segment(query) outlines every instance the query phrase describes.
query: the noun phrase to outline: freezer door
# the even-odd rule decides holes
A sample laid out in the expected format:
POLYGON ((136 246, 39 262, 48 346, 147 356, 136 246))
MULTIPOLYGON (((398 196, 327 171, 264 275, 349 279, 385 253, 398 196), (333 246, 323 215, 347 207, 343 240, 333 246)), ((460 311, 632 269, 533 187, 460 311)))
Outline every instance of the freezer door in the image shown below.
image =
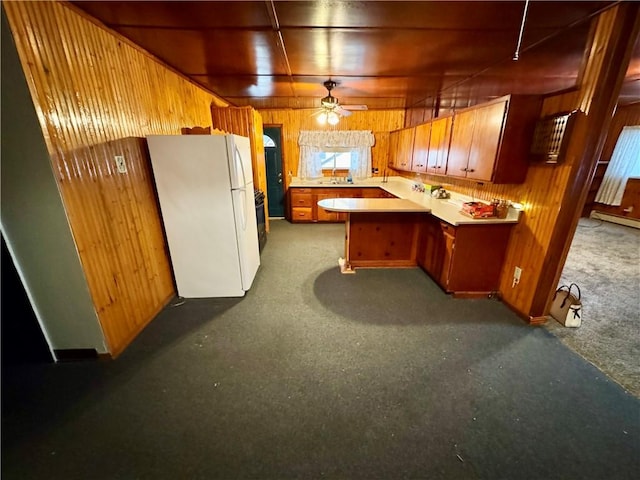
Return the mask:
POLYGON ((260 264, 259 246, 254 196, 253 183, 249 183, 245 188, 232 190, 232 196, 234 208, 236 227, 236 234, 242 282, 242 288, 246 291, 250 289, 260 264))
POLYGON ((231 186, 232 189, 246 187, 248 184, 253 182, 250 141, 249 138, 236 135, 227 135, 227 145, 231 186))

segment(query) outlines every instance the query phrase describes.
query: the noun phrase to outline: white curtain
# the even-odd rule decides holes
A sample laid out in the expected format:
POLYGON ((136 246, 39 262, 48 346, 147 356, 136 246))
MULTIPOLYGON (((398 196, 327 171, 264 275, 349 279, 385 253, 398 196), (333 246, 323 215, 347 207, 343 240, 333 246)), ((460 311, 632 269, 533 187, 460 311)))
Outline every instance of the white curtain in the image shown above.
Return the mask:
POLYGON ((320 147, 311 145, 304 145, 300 144, 300 159, 298 169, 298 177, 304 179, 317 178, 322 176, 321 160, 318 154, 321 150, 320 147))
POLYGON ((628 178, 633 177, 640 177, 640 126, 628 126, 623 128, 615 146, 612 156, 595 199, 595 202, 609 205, 620 206, 628 178))
POLYGON ((357 159, 352 159, 351 170, 353 177, 361 180, 371 176, 372 163, 371 156, 371 148, 375 143, 375 137, 371 131, 364 131, 347 130, 343 131, 301 131, 299 137, 300 157, 297 175, 301 178, 314 178, 323 176, 318 153, 325 149, 329 149, 333 147, 348 148, 358 152, 357 159))

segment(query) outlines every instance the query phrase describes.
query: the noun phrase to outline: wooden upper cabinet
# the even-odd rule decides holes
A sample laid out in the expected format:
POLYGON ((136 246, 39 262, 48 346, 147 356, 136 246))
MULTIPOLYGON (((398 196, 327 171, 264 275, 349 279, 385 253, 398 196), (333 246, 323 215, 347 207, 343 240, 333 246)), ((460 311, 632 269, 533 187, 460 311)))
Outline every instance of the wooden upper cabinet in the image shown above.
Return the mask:
POLYGON ((392 168, 396 168, 396 159, 398 150, 400 131, 396 130, 397 131, 391 131, 389 137, 388 166, 392 168))
MULTIPOLYGON (((452 121, 451 117, 447 117, 434 120, 431 122, 430 135, 428 150, 427 167, 426 173, 443 175, 445 174, 449 152, 449 143, 451 132, 451 125, 452 121)), ((416 143, 417 141, 417 129, 416 131, 416 143)))
POLYGON ((499 148, 507 106, 507 101, 484 106, 476 109, 475 114, 471 147, 469 154, 467 169, 467 178, 485 181, 492 181, 495 161, 499 148))
POLYGON ((412 127, 411 128, 407 128, 399 130, 398 144, 395 168, 400 170, 411 171, 411 166, 413 154, 413 147, 415 132, 416 128, 412 127))
POLYGON ((472 147, 473 134, 473 130, 475 122, 476 110, 466 110, 455 115, 453 122, 451 140, 447 165, 446 170, 446 175, 461 177, 466 177, 467 173, 470 152, 472 147))
POLYGON ((536 121, 539 117, 541 102, 540 96, 505 96, 489 103, 466 109, 454 115, 449 156, 446 174, 481 182, 502 183, 521 183, 525 180, 528 167, 529 149, 536 121))
POLYGON ((419 173, 425 173, 427 170, 427 165, 429 150, 432 123, 425 123, 415 127, 415 132, 412 155, 411 171, 419 173))
POLYGON ((389 149, 389 166, 397 170, 411 171, 414 138, 416 127, 411 127, 390 132, 389 149))

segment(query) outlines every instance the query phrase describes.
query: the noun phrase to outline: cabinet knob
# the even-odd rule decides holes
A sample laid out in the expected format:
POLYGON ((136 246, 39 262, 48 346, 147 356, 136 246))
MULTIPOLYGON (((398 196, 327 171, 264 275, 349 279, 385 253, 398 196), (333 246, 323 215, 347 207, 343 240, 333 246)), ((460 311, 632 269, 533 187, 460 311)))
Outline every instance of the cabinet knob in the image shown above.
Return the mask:
POLYGON ((466 169, 467 172, 473 172, 476 170, 472 169, 466 169))
POLYGON ((466 168, 460 168, 461 171, 465 171, 465 172, 469 170, 465 167, 466 168))

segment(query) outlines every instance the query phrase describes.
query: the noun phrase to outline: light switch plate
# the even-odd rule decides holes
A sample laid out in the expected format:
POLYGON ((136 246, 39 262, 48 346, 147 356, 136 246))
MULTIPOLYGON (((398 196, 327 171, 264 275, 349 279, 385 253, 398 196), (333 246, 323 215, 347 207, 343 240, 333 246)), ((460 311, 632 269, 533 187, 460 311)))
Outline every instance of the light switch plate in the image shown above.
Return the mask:
POLYGON ((118 156, 115 156, 115 160, 118 172, 123 174, 127 173, 127 169, 124 156, 120 155, 116 155, 118 156))

